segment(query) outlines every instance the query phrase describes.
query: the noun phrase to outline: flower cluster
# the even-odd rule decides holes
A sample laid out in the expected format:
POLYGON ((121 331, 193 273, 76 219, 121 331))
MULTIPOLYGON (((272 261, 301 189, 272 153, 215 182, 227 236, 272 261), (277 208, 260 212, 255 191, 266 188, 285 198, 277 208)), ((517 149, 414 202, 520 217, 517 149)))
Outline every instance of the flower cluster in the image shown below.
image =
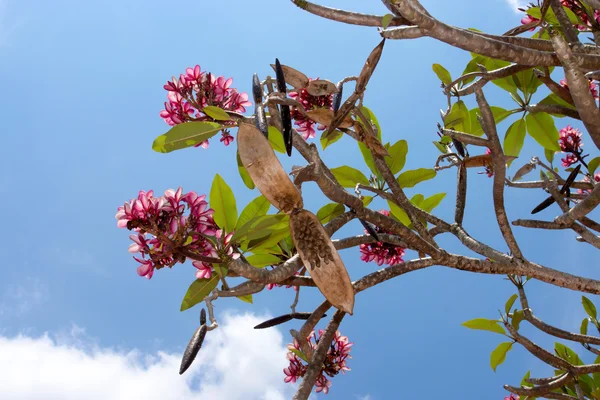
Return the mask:
MULTIPOLYGON (((570 9, 581 20, 583 24, 576 24, 575 27, 580 31, 589 31, 592 25, 590 18, 585 9, 580 6, 578 1, 572 0, 561 0, 562 5, 570 9)), ((539 21, 540 20, 529 15, 527 15, 521 19, 521 24, 526 24, 539 21)), ((594 10, 593 15, 593 19, 598 23, 600 23, 600 10, 594 10)), ((519 8, 520 11, 527 12, 527 9, 519 8)), ((531 3, 530 7, 535 7, 535 5, 531 3)), ((535 28, 530 29, 532 32, 535 28)))
MULTIPOLYGON (((191 191, 184 195, 180 187, 177 191, 170 189, 165 191, 164 196, 154 197, 154 191, 140 191, 137 198, 133 199, 119 207, 115 217, 119 228, 126 228, 136 233, 129 236, 134 243, 129 246, 129 253, 140 253, 140 257, 133 258, 141 264, 137 269, 138 274, 149 279, 153 276, 154 270, 172 266, 179 262, 184 263, 185 257, 178 249, 184 248, 187 255, 194 255, 213 258, 231 257, 236 258, 240 256, 234 253, 229 243, 232 234, 226 235, 223 239, 223 234, 212 218, 213 210, 209 208, 204 196, 191 191)), ((197 277, 211 277, 211 264, 194 261, 193 265, 199 270, 197 277)))
MULTIPOLYGON (((308 93, 308 92, 305 88, 298 91, 300 92, 293 91, 289 93, 290 97, 295 99, 302 104, 306 111, 323 108, 332 109, 333 95, 323 96, 314 96, 308 93)), ((298 128, 297 131, 302 135, 305 140, 309 138, 314 138, 316 135, 315 124, 318 130, 324 130, 326 127, 311 120, 305 117, 301 112, 296 109, 292 109, 291 116, 294 120, 295 124, 298 128)), ((310 79, 311 82, 314 79, 310 79)))
POLYGON ((520 398, 520 396, 512 393, 509 395, 511 396, 507 396, 503 399, 506 400, 519 400, 520 398))
MULTIPOLYGON (((361 254, 360 258, 365 262, 370 262, 375 261, 380 266, 384 264, 392 265, 404 262, 402 258, 406 252, 404 248, 381 242, 375 242, 377 243, 360 244, 360 250, 361 254)), ((389 210, 379 210, 380 213, 386 216, 390 215, 389 210)), ((374 227, 374 230, 378 233, 392 233, 382 231, 382 229, 378 227, 374 227)), ((366 229, 364 233, 368 233, 366 229)))
MULTIPOLYGON (((322 392, 327 394, 332 384, 328 377, 334 377, 341 371, 344 373, 350 370, 346 365, 347 358, 352 358, 349 354, 353 343, 348 341, 348 337, 342 336, 338 330, 333 339, 318 377, 315 382, 316 392, 322 392)), ((283 370, 285 376, 284 381, 287 383, 295 383, 297 379, 303 377, 307 371, 308 367, 304 360, 297 355, 297 352, 301 352, 300 345, 295 338, 294 343, 288 345, 289 351, 286 358, 291 362, 289 366, 283 370)), ((318 337, 313 330, 307 341, 312 348, 315 351, 324 331, 319 329, 318 337)))
POLYGON ((560 136, 559 139, 559 144, 562 152, 567 153, 566 157, 561 159, 563 167, 568 167, 577 162, 582 158, 581 156, 583 144, 581 139, 582 135, 578 129, 574 128, 568 125, 559 131, 560 136))
MULTIPOLYGON (((591 189, 578 189, 578 193, 581 194, 587 194, 591 193, 591 189)), ((595 183, 599 183, 600 181, 600 172, 599 172, 594 175, 594 181, 595 183)), ((585 175, 583 179, 581 180, 584 182, 591 182, 589 176, 585 175)))
MULTIPOLYGON (((590 79, 589 80, 590 91, 596 101, 597 100, 599 99, 599 95, 598 86, 594 80, 590 79)), ((560 85, 568 90, 568 85, 566 79, 562 79, 561 81, 560 79, 560 85)))
MULTIPOLYGON (((174 77, 164 85, 164 89, 168 91, 168 101, 164 103, 166 107, 159 113, 167 124, 171 126, 190 121, 214 121, 211 117, 203 112, 205 106, 215 106, 228 111, 242 113, 246 111, 246 107, 252 104, 248 99, 248 93, 241 93, 236 89, 231 87, 233 79, 222 76, 216 77, 210 73, 201 71, 200 66, 196 64, 195 68, 187 68, 185 74, 181 74, 178 80, 174 77)), ((225 128, 220 141, 227 145, 233 142, 233 138, 225 128)), ((208 147, 208 140, 199 144, 204 148, 208 147)), ((219 121, 226 126, 228 121, 219 121)))

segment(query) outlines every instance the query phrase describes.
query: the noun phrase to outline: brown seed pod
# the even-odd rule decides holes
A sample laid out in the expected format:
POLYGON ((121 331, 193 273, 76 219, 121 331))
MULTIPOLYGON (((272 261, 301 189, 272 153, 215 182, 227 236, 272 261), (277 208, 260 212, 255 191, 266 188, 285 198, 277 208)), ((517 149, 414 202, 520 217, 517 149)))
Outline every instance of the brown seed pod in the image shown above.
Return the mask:
MULTIPOLYGON (((309 80, 307 76, 301 72, 294 69, 285 65, 281 65, 285 77, 285 81, 296 89, 301 89, 306 88, 309 83, 309 80)), ((276 72, 276 68, 275 64, 271 64, 271 66, 276 72)))
POLYGON ((191 365, 195 358, 201 347, 207 331, 207 326, 203 324, 196 330, 189 343, 185 350, 180 367, 179 375, 183 374, 191 365))
POLYGON ((206 324, 206 312, 204 308, 202 308, 200 314, 200 324, 202 325, 206 324))
POLYGON ((313 96, 327 96, 335 93, 338 91, 336 86, 333 82, 326 80, 322 80, 313 80, 308 83, 306 89, 309 94, 313 96))
MULTIPOLYGON (((463 159, 463 164, 468 168, 478 167, 489 166, 493 163, 491 154, 480 155, 471 157, 467 157, 463 159)), ((514 156, 509 156, 505 155, 505 164, 512 160, 518 158, 514 156)))
POLYGON ((316 285, 324 296, 333 306, 352 315, 354 303, 354 290, 346 269, 336 249, 316 216, 307 210, 298 210, 290 215, 290 227, 293 241, 303 263, 309 272, 316 285))
MULTIPOLYGON (((312 120, 318 123, 326 126, 330 126, 332 122, 334 115, 334 110, 323 108, 311 110, 306 112, 307 116, 312 120)), ((353 126, 354 122, 350 116, 348 115, 339 125, 340 128, 349 128, 353 126)))
MULTIPOLYGON (((292 128, 290 107, 287 105, 280 105, 280 112, 282 124, 282 133, 286 150, 287 155, 291 157, 293 141, 292 128)), ((275 70, 276 72, 277 88, 280 93, 286 94, 287 92, 284 73, 281 65, 278 59, 276 57, 275 70)))
POLYGON ((240 123, 237 138, 239 155, 243 165, 259 190, 267 199, 273 205, 280 210, 289 214, 295 209, 301 209, 304 205, 300 194, 298 190, 291 181, 275 154, 268 141, 257 128, 249 124, 240 123))

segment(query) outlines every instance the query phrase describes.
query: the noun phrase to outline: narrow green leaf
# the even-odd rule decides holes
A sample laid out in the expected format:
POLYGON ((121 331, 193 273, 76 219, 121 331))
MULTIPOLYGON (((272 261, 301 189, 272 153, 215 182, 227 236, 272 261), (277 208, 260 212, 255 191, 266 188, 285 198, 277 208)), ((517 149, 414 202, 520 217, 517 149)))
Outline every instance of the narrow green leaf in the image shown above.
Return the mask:
POLYGON ((406 160, 406 156, 408 152, 408 144, 406 140, 399 140, 393 145, 388 148, 389 157, 385 157, 386 164, 387 164, 394 175, 401 171, 405 164, 406 160))
POLYGON ((573 365, 584 365, 578 354, 571 349, 567 346, 561 343, 555 342, 555 351, 557 355, 573 365))
POLYGON ((345 209, 343 204, 334 203, 330 203, 320 208, 316 215, 319 220, 323 225, 327 223, 336 217, 344 213, 345 209))
POLYGON ((198 279, 193 282, 189 287, 183 300, 179 311, 183 311, 188 309, 199 303, 205 299, 217 285, 219 278, 217 274, 212 274, 211 278, 207 279, 198 279))
POLYGON ((490 365, 495 372, 497 367, 505 361, 507 353, 512 349, 513 342, 503 342, 498 345, 495 350, 491 352, 490 359, 490 365))
POLYGON ((285 144, 281 132, 277 128, 273 126, 268 126, 268 140, 272 148, 276 151, 285 155, 286 151, 285 144))
POLYGON ((267 266, 276 265, 280 264, 282 262, 281 258, 271 254, 254 254, 247 257, 246 258, 249 263, 253 266, 257 268, 263 268, 267 266))
MULTIPOLYGON (((547 161, 551 164, 553 163, 555 154, 555 151, 548 149, 544 149, 544 154, 547 161)), ((550 174, 549 177, 551 176, 550 174)))
POLYGON ((242 211, 238 219, 236 226, 236 230, 241 227, 253 218, 266 215, 270 207, 269 202, 262 194, 254 199, 249 203, 246 206, 242 211))
POLYGON ((457 130, 463 132, 471 132, 471 119, 470 114, 468 109, 462 100, 460 100, 453 104, 451 109, 444 119, 444 124, 446 128, 451 129, 457 130))
POLYGON ((385 14, 383 17, 381 22, 382 26, 383 29, 387 29, 394 16, 391 14, 385 14))
POLYGON ((402 188, 410 188, 421 182, 434 178, 436 174, 435 170, 431 169, 420 168, 420 169, 406 171, 399 175, 400 176, 396 179, 402 188))
POLYGON ((366 207, 372 202, 373 198, 373 196, 364 196, 363 199, 363 205, 366 207))
POLYGON ((420 208, 422 208, 422 206, 421 205, 425 198, 424 197, 422 194, 416 194, 410 199, 411 203, 420 208))
POLYGON ((505 334, 505 329, 500 325, 500 321, 481 318, 477 318, 469 321, 464 322, 462 325, 470 329, 483 330, 501 334, 505 334))
POLYGON ((203 113, 216 120, 221 121, 226 121, 231 120, 231 118, 222 108, 215 106, 207 106, 202 109, 203 113))
POLYGON ((238 171, 241 178, 245 185, 251 190, 255 188, 255 184, 253 183, 252 179, 243 165, 241 161, 241 159, 238 152, 236 156, 237 160, 238 171))
POLYGON ((439 142, 435 141, 433 141, 434 146, 443 154, 449 153, 448 152, 448 147, 445 145, 439 142))
POLYGON ((558 143, 559 135, 558 131, 555 126, 553 118, 549 115, 545 113, 533 113, 535 114, 528 113, 526 119, 527 130, 530 136, 531 136, 542 146, 546 149, 554 151, 561 151, 560 147, 558 143))
POLYGON ((370 151, 366 146, 365 144, 361 142, 357 142, 360 151, 366 164, 369 169, 374 175, 378 176, 381 174, 380 173, 376 167, 375 164, 373 157, 370 151))
POLYGON ((438 64, 434 64, 433 63, 432 68, 434 72, 444 85, 449 85, 452 81, 452 79, 450 74, 442 65, 438 64))
POLYGON ((213 217, 214 221, 220 228, 224 228, 227 232, 231 232, 235 229, 237 220, 237 210, 236 201, 233 192, 220 175, 216 174, 211 187, 210 196, 210 207, 214 210, 213 217))
POLYGON ((273 246, 283 239, 290 235, 290 229, 288 225, 287 227, 279 229, 274 231, 268 235, 263 237, 251 240, 248 242, 247 249, 249 251, 254 251, 260 249, 268 248, 273 246))
POLYGON ((513 156, 518 157, 523 146, 526 133, 526 125, 524 119, 518 119, 510 125, 506 133, 504 141, 504 151, 505 155, 513 156))
POLYGON ((594 319, 597 319, 597 311, 595 306, 587 297, 583 296, 582 297, 582 304, 584 309, 589 316, 594 319))
POLYGON ((409 217, 405 211, 394 203, 388 200, 387 202, 390 209, 391 215, 407 227, 411 225, 411 221, 409 217))
POLYGON ((594 174, 600 164, 600 157, 596 157, 594 158, 588 162, 588 172, 592 175, 594 174))
POLYGON ((529 387, 533 387, 534 386, 532 383, 528 382, 528 380, 530 377, 530 371, 527 371, 527 372, 522 379, 521 384, 521 386, 529 387))
POLYGON ((321 145, 323 150, 324 150, 328 147, 342 138, 343 134, 340 130, 336 130, 335 131, 328 135, 322 134, 320 140, 321 145))
POLYGON ((517 294, 513 294, 507 301, 505 304, 505 310, 506 314, 509 314, 514 303, 518 296, 517 294))
POLYGON ((511 324, 515 330, 519 331, 520 324, 524 318, 524 314, 522 310, 516 310, 513 312, 513 316, 511 320, 511 324))
POLYGON ((267 215, 257 216, 252 218, 238 228, 236 230, 232 238, 232 241, 237 241, 242 240, 245 238, 249 239, 266 235, 273 231, 284 228, 289 222, 289 216, 285 214, 276 214, 272 215, 267 215))
POLYGON ((251 304, 253 304, 253 299, 252 294, 248 294, 250 295, 241 296, 237 296, 238 299, 244 302, 251 304))
POLYGON ((177 150, 189 147, 194 146, 216 135, 224 126, 214 122, 199 122, 188 122, 176 125, 164 134, 157 137, 153 143, 152 148, 156 151, 162 153, 168 153, 177 150))
POLYGON ((419 207, 423 210, 427 212, 430 212, 438 206, 445 197, 447 193, 437 193, 423 200, 423 201, 419 207))
POLYGON ((343 166, 331 169, 331 171, 335 177, 343 187, 348 188, 354 188, 358 182, 365 185, 369 185, 369 182, 365 175, 360 171, 354 168, 347 166, 343 166))
POLYGON ((583 335, 587 335, 588 331, 588 326, 589 322, 588 318, 584 318, 582 321, 580 328, 580 333, 583 335))
POLYGON ((301 351, 297 349, 293 348, 288 350, 292 352, 295 354, 300 358, 306 362, 308 363, 309 362, 307 358, 302 351, 301 351))

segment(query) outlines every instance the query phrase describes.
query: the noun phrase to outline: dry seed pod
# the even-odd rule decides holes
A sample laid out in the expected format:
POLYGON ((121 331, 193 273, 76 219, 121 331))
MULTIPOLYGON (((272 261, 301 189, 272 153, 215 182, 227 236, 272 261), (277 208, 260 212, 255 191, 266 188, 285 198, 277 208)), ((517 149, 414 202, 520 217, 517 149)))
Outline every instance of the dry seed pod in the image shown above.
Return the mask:
POLYGON ((334 113, 338 111, 341 105, 341 102, 343 94, 343 83, 342 85, 341 83, 337 85, 337 92, 334 94, 332 104, 334 113))
MULTIPOLYGON (((306 112, 307 116, 312 120, 318 123, 326 126, 330 126, 332 122, 334 115, 333 110, 324 108, 312 110, 306 112)), ((348 115, 339 125, 340 128, 348 128, 352 127, 354 122, 350 116, 348 115)))
MULTIPOLYGON (((486 154, 470 157, 468 157, 463 160, 463 164, 468 168, 488 166, 493 163, 491 154, 486 154)), ((517 158, 517 157, 513 156, 509 156, 505 155, 504 158, 506 163, 517 158)))
POLYGON ((336 93, 337 91, 336 85, 332 82, 327 80, 322 80, 313 80, 308 83, 306 89, 309 94, 313 96, 327 96, 336 93))
MULTIPOLYGON (((285 81, 296 89, 301 89, 306 88, 309 82, 308 77, 299 71, 285 65, 281 65, 285 77, 285 81)), ((275 63, 270 66, 277 72, 275 63)))
POLYGON ((524 165, 520 168, 517 171, 513 177, 512 180, 514 182, 520 179, 531 171, 536 168, 536 164, 530 162, 524 165))
MULTIPOLYGON (((292 137, 292 127, 291 118, 290 107, 286 105, 280 105, 280 112, 282 124, 282 133, 286 150, 287 155, 291 157, 292 149, 292 137)), ((278 92, 286 94, 287 92, 284 73, 281 65, 278 59, 276 58, 275 68, 276 74, 278 92)))
POLYGON ((276 326, 289 321, 293 319, 292 314, 288 314, 280 316, 279 316, 266 321, 259 324, 254 327, 254 329, 263 329, 271 327, 276 326))
POLYGON ((359 218, 359 220, 360 222, 367 231, 369 235, 379 242, 380 241, 378 237, 377 233, 374 228, 371 224, 359 218))
POLYGON ((259 190, 267 199, 273 205, 280 210, 289 214, 295 209, 301 209, 304 205, 300 194, 298 190, 291 181, 275 154, 268 141, 257 128, 249 124, 241 123, 237 134, 239 155, 243 165, 259 190))
POLYGON ((309 272, 316 285, 324 296, 333 306, 352 315, 354 303, 354 290, 346 269, 336 249, 316 216, 307 210, 298 210, 290 215, 290 227, 293 241, 303 263, 309 272))
POLYGON ((196 331, 192 337, 185 350, 180 367, 179 375, 183 374, 191 365, 201 347, 207 331, 207 325, 201 325, 196 331))
MULTIPOLYGON (((561 194, 570 193, 570 187, 572 183, 573 183, 581 168, 581 164, 579 164, 570 174, 566 180, 560 191, 561 194)), ((531 214, 535 214, 547 208, 555 202, 554 196, 550 196, 534 208, 531 212, 531 214)))
POLYGON ((253 77, 252 92, 253 90, 253 97, 255 104, 255 120, 256 126, 268 139, 268 126, 267 122, 266 115, 262 101, 263 93, 263 89, 257 74, 254 74, 253 77))
MULTIPOLYGON (((290 314, 293 319, 306 320, 308 320, 312 314, 312 312, 295 312, 297 313, 292 313, 290 314)), ((324 314, 320 317, 323 318, 327 316, 327 314, 324 314)))
POLYGON ((202 308, 200 314, 200 324, 202 325, 206 324, 206 312, 204 308, 202 308))
POLYGON ((377 65, 381 57, 385 41, 384 38, 373 50, 368 57, 362 69, 357 81, 356 86, 355 92, 359 93, 363 92, 366 88, 368 82, 374 72, 377 65))
POLYGON ((462 142, 459 141, 453 138, 451 138, 452 141, 456 150, 460 156, 465 157, 465 150, 463 145, 462 142))

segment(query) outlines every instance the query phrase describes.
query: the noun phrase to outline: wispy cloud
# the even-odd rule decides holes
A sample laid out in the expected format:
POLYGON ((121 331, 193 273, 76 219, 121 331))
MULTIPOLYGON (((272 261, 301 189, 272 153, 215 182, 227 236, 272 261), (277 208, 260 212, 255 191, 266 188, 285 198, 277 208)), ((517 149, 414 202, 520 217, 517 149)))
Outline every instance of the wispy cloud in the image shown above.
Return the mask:
POLYGON ((0 318, 15 317, 23 317, 37 307, 41 305, 48 295, 48 287, 37 278, 28 277, 23 279, 21 283, 9 285, 0 298, 0 318))
POLYGON ((524 7, 531 1, 529 0, 505 0, 509 7, 516 13, 520 13, 522 12, 517 9, 520 7, 524 7))
POLYGON ((187 399, 250 399, 281 400, 292 397, 294 387, 284 383, 282 371, 286 364, 286 350, 281 333, 276 330, 256 331, 251 328, 262 320, 253 315, 225 315, 218 330, 209 332, 204 345, 192 367, 182 376, 177 375, 182 354, 173 354, 161 351, 154 354, 146 354, 136 350, 125 352, 99 347, 94 344, 84 343, 85 331, 74 325, 72 334, 74 340, 59 339, 47 334, 41 337, 0 337, 0 398, 23 400, 44 398, 51 399, 101 399, 128 400, 134 398, 174 400, 187 399))

